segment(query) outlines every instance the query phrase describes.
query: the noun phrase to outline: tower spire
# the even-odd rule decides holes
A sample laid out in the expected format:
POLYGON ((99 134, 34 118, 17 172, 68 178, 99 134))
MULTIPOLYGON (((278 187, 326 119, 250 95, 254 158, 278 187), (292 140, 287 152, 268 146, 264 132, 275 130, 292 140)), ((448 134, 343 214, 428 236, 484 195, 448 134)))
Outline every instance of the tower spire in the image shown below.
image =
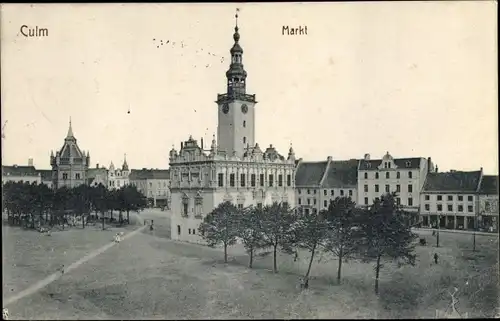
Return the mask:
POLYGON ((227 84, 227 90, 228 94, 232 95, 237 94, 246 94, 246 78, 247 74, 245 70, 242 62, 242 58, 243 50, 239 43, 240 37, 238 23, 238 16, 239 9, 237 7, 235 17, 235 25, 233 37, 234 43, 230 51, 231 55, 231 62, 229 70, 226 72, 227 84))
POLYGON ((71 117, 70 115, 69 122, 69 127, 67 135, 67 138, 74 138, 73 132, 72 129, 72 124, 71 117))

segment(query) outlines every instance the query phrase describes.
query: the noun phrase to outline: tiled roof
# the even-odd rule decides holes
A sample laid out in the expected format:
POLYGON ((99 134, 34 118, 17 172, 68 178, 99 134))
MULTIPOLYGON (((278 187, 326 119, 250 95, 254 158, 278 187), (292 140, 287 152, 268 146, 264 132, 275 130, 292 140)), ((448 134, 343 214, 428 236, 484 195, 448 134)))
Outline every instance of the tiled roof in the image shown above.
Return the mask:
POLYGON ((437 192, 441 191, 446 192, 474 192, 477 190, 481 175, 481 171, 472 171, 468 172, 460 171, 454 171, 452 172, 432 173, 428 173, 423 189, 424 192, 437 192))
POLYGON ((100 167, 102 168, 89 168, 87 171, 87 175, 86 175, 88 179, 93 179, 98 175, 102 175, 107 176, 107 170, 108 169, 100 167))
POLYGON ((498 176, 494 175, 484 175, 482 179, 482 180, 479 192, 482 194, 497 195, 498 193, 498 176))
POLYGON ((322 187, 329 188, 337 188, 349 186, 357 186, 357 176, 358 160, 354 159, 346 161, 331 161, 328 167, 326 176, 323 182, 322 187))
MULTIPOLYGON (((418 169, 420 168, 421 160, 424 158, 399 158, 397 159, 393 159, 394 162, 398 168, 413 169, 418 169)), ((362 159, 360 162, 359 169, 362 170, 377 170, 380 165, 382 164, 382 160, 381 159, 375 160, 367 160, 362 159)))
POLYGON ((41 176, 42 181, 51 181, 52 179, 52 170, 35 170, 42 175, 41 176))
POLYGON ((299 163, 296 171, 295 180, 295 186, 310 186, 319 185, 327 167, 328 161, 323 161, 321 162, 303 162, 299 163))
POLYGON ((170 171, 167 169, 142 169, 140 170, 132 169, 129 176, 129 180, 136 180, 157 179, 170 179, 170 171))
POLYGON ((38 176, 38 174, 34 166, 22 166, 15 165, 11 166, 2 166, 2 175, 5 176, 38 176))

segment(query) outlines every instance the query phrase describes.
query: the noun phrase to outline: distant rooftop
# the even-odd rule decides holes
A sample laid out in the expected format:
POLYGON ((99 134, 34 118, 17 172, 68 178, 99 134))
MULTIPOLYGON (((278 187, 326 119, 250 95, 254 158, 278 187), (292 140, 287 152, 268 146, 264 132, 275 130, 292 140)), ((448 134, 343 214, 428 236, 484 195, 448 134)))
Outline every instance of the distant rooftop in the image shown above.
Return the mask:
POLYGON ((10 166, 2 166, 2 175, 5 176, 38 176, 38 174, 34 166, 23 166, 14 165, 10 166))
POLYGON ((483 194, 496 195, 498 194, 498 176, 496 175, 484 175, 482 179, 480 188, 479 193, 483 194))
POLYGON ((479 186, 481 175, 481 171, 449 171, 451 172, 432 173, 428 173, 423 189, 423 192, 470 192, 468 193, 476 192, 479 186))
POLYGON ((139 170, 135 169, 132 169, 129 176, 129 180, 135 180, 156 179, 170 179, 170 170, 168 169, 148 169, 144 168, 139 170))

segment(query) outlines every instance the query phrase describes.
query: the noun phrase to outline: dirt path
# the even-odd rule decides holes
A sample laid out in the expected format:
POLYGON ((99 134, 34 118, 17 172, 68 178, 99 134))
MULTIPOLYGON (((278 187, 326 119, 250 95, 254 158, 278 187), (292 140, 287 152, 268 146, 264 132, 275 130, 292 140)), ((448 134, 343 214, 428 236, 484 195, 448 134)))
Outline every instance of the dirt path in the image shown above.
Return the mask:
MULTIPOLYGON (((59 271, 50 275, 47 277, 28 288, 20 292, 14 296, 5 300, 3 304, 5 307, 25 297, 33 294, 37 292, 49 284, 57 280, 67 273, 99 255, 114 246, 120 244, 113 241, 105 245, 100 248, 93 251, 79 260, 64 268, 64 272, 59 271)), ((121 242, 122 242, 135 235, 143 230, 147 227, 143 225, 135 230, 123 236, 121 242)))

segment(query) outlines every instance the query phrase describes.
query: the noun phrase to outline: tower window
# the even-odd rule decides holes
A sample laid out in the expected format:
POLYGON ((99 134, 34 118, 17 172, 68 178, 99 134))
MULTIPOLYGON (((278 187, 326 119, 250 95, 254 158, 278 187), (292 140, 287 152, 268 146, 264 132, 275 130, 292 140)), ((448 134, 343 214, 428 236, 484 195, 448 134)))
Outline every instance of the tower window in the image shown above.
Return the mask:
POLYGON ((243 121, 243 127, 246 127, 246 121, 243 121))
POLYGON ((66 180, 68 179, 68 174, 67 173, 63 173, 63 179, 66 180))
POLYGON ((246 137, 243 137, 243 143, 246 144, 246 137))
POLYGON ((78 181, 80 178, 80 173, 76 173, 75 176, 75 177, 78 181))

